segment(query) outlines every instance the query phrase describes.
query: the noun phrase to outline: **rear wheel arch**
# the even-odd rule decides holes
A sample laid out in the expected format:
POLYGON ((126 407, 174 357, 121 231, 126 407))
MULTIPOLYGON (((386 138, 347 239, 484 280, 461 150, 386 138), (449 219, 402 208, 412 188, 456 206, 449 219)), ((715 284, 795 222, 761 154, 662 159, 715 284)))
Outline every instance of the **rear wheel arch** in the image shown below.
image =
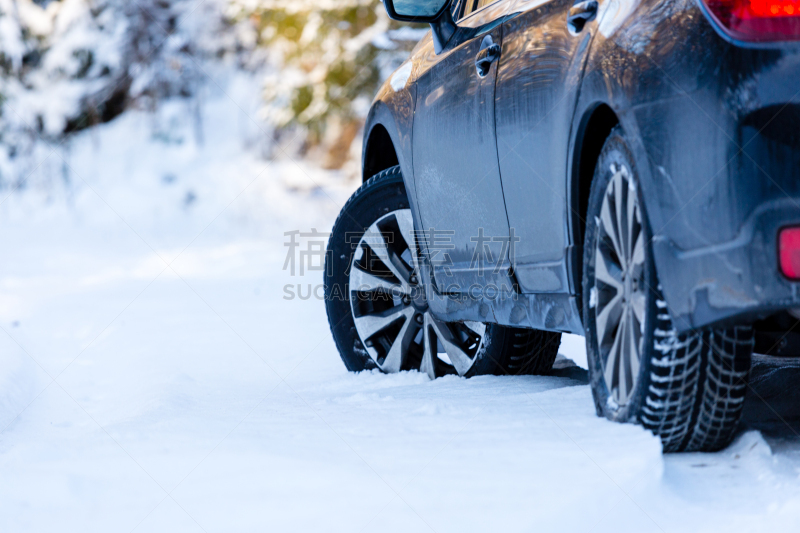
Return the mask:
POLYGON ((604 103, 599 103, 585 111, 580 123, 574 146, 573 158, 572 195, 572 213, 574 233, 574 243, 581 245, 584 239, 586 218, 591 187, 598 161, 604 145, 614 128, 620 124, 620 120, 610 106, 604 103))
MULTIPOLYGON (((659 233, 662 218, 650 161, 647 155, 647 149, 640 136, 640 126, 633 115, 620 110, 620 106, 612 106, 601 100, 594 104, 586 107, 575 129, 577 133, 574 139, 571 164, 570 217, 572 242, 577 252, 574 256, 574 286, 580 294, 583 255, 582 250, 585 234, 588 203, 595 172, 603 147, 616 128, 620 128, 628 141, 633 161, 636 165, 639 181, 644 198, 644 212, 651 229, 655 234, 659 233)), ((656 260, 656 270, 659 271, 659 264, 656 260)))
MULTIPOLYGON (((572 232, 573 256, 573 285, 579 297, 582 288, 583 256, 582 249, 586 226, 586 219, 591 188, 596 166, 605 143, 612 132, 620 123, 618 116, 609 105, 603 102, 599 102, 586 108, 577 126, 577 133, 574 140, 571 165, 570 216, 572 232)), ((582 302, 580 296, 577 301, 582 302)))
MULTIPOLYGON (((625 136, 632 160, 637 172, 638 184, 642 193, 644 215, 655 240, 661 239, 666 224, 672 219, 665 216, 663 203, 670 200, 672 191, 669 165, 657 166, 649 154, 662 152, 664 147, 660 145, 658 136, 653 134, 653 125, 642 121, 625 101, 614 101, 613 106, 607 103, 613 100, 604 98, 591 105, 580 108, 584 110, 572 129, 577 132, 574 138, 570 173, 571 183, 569 207, 573 210, 570 216, 572 242, 575 251, 571 257, 573 287, 580 303, 583 266, 583 248, 587 219, 588 201, 595 172, 603 146, 616 130, 625 136)), ((675 306, 673 284, 668 276, 663 279, 663 297, 671 306, 675 306)), ((664 267, 661 254, 655 251, 655 271, 660 275, 664 267)), ((682 332, 685 328, 681 321, 675 325, 682 332)))

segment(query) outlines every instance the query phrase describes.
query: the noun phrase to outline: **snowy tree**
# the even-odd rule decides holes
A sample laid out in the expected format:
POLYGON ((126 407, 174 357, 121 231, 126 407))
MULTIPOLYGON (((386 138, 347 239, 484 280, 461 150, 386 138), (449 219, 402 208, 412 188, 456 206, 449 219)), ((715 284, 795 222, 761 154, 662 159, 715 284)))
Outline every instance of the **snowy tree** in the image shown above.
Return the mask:
POLYGON ((413 44, 425 31, 400 29, 389 20, 379 0, 231 0, 227 13, 234 20, 250 20, 257 28, 257 46, 268 50, 271 69, 264 82, 265 118, 282 133, 284 141, 301 137, 304 142, 302 150, 318 155, 327 168, 339 168, 349 156, 351 145, 360 129, 371 101, 379 85, 407 56, 413 44))

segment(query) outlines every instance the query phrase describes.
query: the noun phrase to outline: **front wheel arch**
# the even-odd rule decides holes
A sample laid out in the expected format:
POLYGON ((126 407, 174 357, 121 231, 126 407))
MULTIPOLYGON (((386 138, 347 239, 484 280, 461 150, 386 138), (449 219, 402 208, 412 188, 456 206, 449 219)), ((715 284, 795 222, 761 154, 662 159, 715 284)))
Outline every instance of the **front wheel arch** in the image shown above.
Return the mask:
POLYGON ((399 163, 397 153, 391 138, 386 128, 381 124, 377 122, 368 133, 363 160, 362 175, 362 181, 365 182, 371 177, 383 171, 398 165, 399 163))

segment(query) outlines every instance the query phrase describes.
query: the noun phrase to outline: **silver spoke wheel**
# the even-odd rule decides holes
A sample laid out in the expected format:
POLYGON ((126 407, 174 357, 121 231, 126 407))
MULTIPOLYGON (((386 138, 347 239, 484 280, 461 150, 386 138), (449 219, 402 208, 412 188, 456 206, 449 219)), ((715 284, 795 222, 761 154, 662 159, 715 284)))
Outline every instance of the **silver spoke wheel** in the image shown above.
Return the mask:
POLYGON ((412 214, 408 208, 388 213, 372 224, 359 241, 350 266, 349 280, 350 304, 359 339, 369 355, 383 372, 392 373, 404 370, 418 370, 433 378, 447 374, 466 375, 475 362, 486 332, 486 324, 472 322, 460 323, 443 323, 430 313, 420 277, 412 214))
POLYGON ((600 359, 603 365, 604 380, 613 400, 620 406, 627 405, 633 393, 640 369, 646 305, 645 268, 645 238, 642 225, 642 216, 635 185, 626 167, 612 167, 612 176, 604 195, 600 215, 597 221, 597 238, 595 242, 595 263, 591 302, 594 308, 600 359))

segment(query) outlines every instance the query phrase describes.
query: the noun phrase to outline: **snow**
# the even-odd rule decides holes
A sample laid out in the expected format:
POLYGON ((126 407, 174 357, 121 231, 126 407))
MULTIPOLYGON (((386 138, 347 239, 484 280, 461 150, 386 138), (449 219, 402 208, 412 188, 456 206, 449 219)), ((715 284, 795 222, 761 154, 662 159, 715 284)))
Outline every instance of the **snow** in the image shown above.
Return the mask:
MULTIPOLYGON (((586 365, 581 337, 565 336, 554 376, 447 378, 431 381, 419 374, 348 373, 337 356, 320 300, 283 300, 285 284, 319 285, 319 271, 299 278, 284 270, 286 230, 327 230, 356 183, 340 173, 321 171, 284 155, 272 163, 263 158, 264 125, 256 120, 258 82, 236 75, 205 96, 198 110, 181 101, 168 102, 156 113, 128 112, 109 124, 88 130, 48 156, 64 177, 48 188, 33 187, 0 196, 0 354, 0 525, 1 531, 208 531, 638 531, 782 531, 800 520, 800 439, 781 423, 760 426, 752 418, 731 448, 715 454, 662 455, 659 440, 638 426, 614 424, 596 417, 585 372, 568 361, 586 365)), ((759 395, 766 397, 775 368, 759 377, 759 395)), ((791 416, 791 405, 780 404, 784 418, 791 416)))

